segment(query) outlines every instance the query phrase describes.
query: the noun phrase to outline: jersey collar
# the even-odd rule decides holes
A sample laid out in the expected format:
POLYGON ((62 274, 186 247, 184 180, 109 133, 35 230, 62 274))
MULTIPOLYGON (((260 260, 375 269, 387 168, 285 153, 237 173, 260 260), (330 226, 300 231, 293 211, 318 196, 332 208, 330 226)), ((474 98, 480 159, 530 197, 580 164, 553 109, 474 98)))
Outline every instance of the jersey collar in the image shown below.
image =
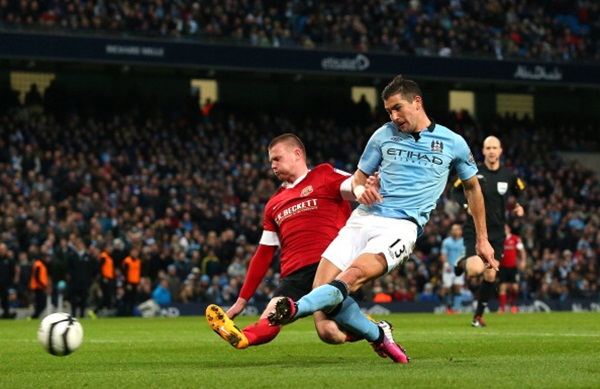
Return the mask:
POLYGON ((282 187, 286 189, 290 189, 293 188, 301 181, 305 178, 310 170, 308 172, 300 177, 292 183, 291 184, 287 182, 282 183, 282 187))

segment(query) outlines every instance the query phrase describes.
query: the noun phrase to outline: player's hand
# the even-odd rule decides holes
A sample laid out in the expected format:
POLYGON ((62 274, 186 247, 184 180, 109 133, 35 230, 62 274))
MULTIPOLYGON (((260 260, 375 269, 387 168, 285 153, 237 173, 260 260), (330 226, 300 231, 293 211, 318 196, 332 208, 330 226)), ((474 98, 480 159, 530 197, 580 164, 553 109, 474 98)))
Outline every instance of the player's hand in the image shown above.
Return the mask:
POLYGON ((524 214, 524 209, 521 205, 517 203, 514 207, 513 209, 513 213, 518 217, 522 217, 524 214))
POLYGON ((373 205, 377 202, 383 202, 383 197, 379 193, 374 187, 364 188, 364 191, 361 190, 359 193, 355 192, 355 196, 357 193, 356 200, 360 204, 369 205, 369 206, 373 205))
POLYGON ((247 302, 248 301, 242 298, 238 298, 234 304, 234 305, 229 308, 226 313, 228 317, 232 319, 234 318, 242 312, 245 308, 247 302))
POLYGON ((365 188, 375 187, 378 191, 380 187, 380 185, 379 172, 375 172, 374 174, 368 177, 365 186, 365 188))
POLYGON ((494 250, 488 240, 484 239, 480 240, 478 238, 476 245, 476 252, 479 257, 485 262, 486 268, 490 268, 497 271, 499 270, 499 263, 494 257, 494 250))

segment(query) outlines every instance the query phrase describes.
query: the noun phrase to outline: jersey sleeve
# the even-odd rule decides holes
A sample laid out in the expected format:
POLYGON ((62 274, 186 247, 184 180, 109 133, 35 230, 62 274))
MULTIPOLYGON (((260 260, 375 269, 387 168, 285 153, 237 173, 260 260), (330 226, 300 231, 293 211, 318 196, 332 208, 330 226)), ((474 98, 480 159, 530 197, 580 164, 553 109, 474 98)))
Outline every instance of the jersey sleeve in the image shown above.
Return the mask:
POLYGON ((275 220, 275 216, 272 210, 277 206, 277 202, 273 200, 275 196, 273 196, 267 203, 264 208, 263 225, 263 231, 259 243, 268 246, 280 246, 281 244, 279 238, 279 228, 275 220))
POLYGON ((277 233, 278 229, 271 213, 274 205, 270 200, 266 205, 263 223, 263 230, 258 247, 250 262, 246 278, 240 292, 239 297, 249 300, 255 292, 258 286, 262 280, 272 262, 273 256, 280 245, 280 241, 277 233))
POLYGON ((280 242, 277 233, 273 231, 269 231, 265 229, 262 234, 259 244, 265 245, 268 246, 280 246, 280 242))
POLYGON ((276 246, 268 246, 260 243, 257 249, 251 260, 245 280, 240 292, 239 297, 249 300, 255 292, 266 273, 271 263, 277 248, 276 246))
POLYGON ((382 151, 380 139, 378 135, 382 132, 383 127, 373 133, 366 145, 362 155, 358 163, 358 168, 362 171, 368 175, 374 174, 378 168, 382 160, 382 151))
POLYGON ((455 168, 459 177, 463 181, 469 179, 475 175, 478 171, 476 163, 472 153, 469 147, 463 137, 457 135, 457 141, 455 145, 455 157, 454 162, 455 168))
POLYGON ((331 164, 324 164, 319 166, 319 168, 321 171, 323 183, 327 189, 327 191, 332 197, 346 200, 350 199, 354 200, 354 196, 351 192, 347 193, 342 187, 342 184, 349 178, 352 176, 351 174, 342 170, 334 168, 331 164), (347 197, 351 196, 351 198, 347 197))
POLYGON ((520 250, 525 248, 525 247, 520 237, 517 237, 516 242, 516 248, 520 250))
POLYGON ((440 253, 446 255, 448 254, 448 243, 447 239, 444 239, 442 242, 440 253))

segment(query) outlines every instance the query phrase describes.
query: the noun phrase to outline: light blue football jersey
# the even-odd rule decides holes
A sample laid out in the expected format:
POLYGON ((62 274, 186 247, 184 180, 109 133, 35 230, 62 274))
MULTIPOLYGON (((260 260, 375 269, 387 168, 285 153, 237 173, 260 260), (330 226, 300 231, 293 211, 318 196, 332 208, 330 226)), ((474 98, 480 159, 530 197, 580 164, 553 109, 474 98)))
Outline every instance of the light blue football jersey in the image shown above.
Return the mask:
POLYGON ((464 238, 460 237, 459 239, 455 239, 450 236, 445 238, 442 242, 441 249, 441 253, 446 255, 446 260, 448 264, 454 267, 458 259, 465 253, 464 238))
POLYGON ((358 168, 369 176, 380 171, 380 192, 384 202, 369 206, 359 205, 363 210, 381 216, 393 218, 414 218, 419 226, 418 233, 422 234, 422 228, 428 221, 431 213, 444 190, 451 170, 455 169, 460 179, 464 181, 474 176, 477 172, 477 167, 472 154, 464 138, 447 128, 432 121, 432 125, 420 132, 417 140, 413 135, 401 132, 393 122, 388 122, 374 132, 367 144, 358 164, 358 168))

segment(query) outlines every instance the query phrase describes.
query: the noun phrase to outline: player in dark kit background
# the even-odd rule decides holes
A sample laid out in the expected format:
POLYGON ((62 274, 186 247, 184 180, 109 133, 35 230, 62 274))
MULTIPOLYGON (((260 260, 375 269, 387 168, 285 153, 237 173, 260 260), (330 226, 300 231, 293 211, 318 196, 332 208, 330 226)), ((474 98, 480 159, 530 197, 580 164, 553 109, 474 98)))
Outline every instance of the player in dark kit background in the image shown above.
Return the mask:
MULTIPOLYGON (((479 167, 477 176, 484 196, 488 238, 493 247, 496 260, 502 259, 504 248, 506 215, 509 211, 517 217, 524 216, 523 203, 525 199, 525 184, 509 169, 501 165, 502 148, 500 140, 494 136, 489 136, 484 140, 483 147, 484 162, 479 167), (517 200, 511 210, 507 209, 510 196, 514 196, 517 200)), ((486 265, 482 259, 476 255, 475 248, 476 238, 473 219, 467 207, 468 216, 464 226, 465 258, 458 262, 454 272, 459 275, 466 271, 466 277, 475 277, 483 274, 483 278, 478 294, 476 310, 471 324, 475 327, 482 327, 487 326, 482 318, 489 299, 496 294, 496 270, 486 265)), ((466 207, 466 202, 461 181, 457 180, 454 184, 453 192, 457 201, 466 207)))

